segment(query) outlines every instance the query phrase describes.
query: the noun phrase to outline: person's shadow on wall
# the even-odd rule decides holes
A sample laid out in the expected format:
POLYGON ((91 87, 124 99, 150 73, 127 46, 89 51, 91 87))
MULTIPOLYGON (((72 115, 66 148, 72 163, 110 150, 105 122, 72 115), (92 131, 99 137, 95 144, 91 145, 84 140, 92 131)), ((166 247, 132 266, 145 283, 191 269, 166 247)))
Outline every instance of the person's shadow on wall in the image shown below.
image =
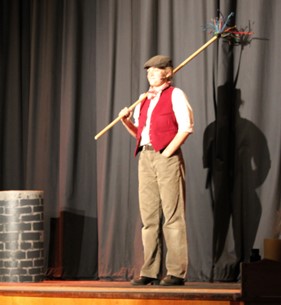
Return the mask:
POLYGON ((235 281, 238 279, 240 262, 245 262, 249 261, 251 252, 255 239, 262 211, 261 204, 256 192, 256 190, 265 180, 270 168, 270 156, 266 138, 262 132, 250 121, 240 116, 239 110, 240 106, 244 103, 241 98, 241 90, 236 88, 232 83, 226 83, 225 85, 218 87, 216 114, 216 120, 208 125, 204 133, 203 146, 203 166, 208 169, 206 187, 209 188, 212 200, 213 216, 213 263, 211 273, 210 280, 235 281), (232 216, 232 224, 235 255, 235 262, 229 262, 230 266, 227 267, 228 273, 216 270, 216 266, 223 253, 229 228, 231 218, 232 216))

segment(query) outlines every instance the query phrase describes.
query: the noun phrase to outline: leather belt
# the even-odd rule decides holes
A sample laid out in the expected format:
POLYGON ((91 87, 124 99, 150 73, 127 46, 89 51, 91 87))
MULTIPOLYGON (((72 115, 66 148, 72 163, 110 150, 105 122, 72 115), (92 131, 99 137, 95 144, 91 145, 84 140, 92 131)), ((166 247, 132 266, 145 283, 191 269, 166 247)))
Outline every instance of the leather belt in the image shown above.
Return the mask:
POLYGON ((145 151, 145 150, 148 151, 154 151, 154 149, 152 145, 143 145, 140 150, 145 151))

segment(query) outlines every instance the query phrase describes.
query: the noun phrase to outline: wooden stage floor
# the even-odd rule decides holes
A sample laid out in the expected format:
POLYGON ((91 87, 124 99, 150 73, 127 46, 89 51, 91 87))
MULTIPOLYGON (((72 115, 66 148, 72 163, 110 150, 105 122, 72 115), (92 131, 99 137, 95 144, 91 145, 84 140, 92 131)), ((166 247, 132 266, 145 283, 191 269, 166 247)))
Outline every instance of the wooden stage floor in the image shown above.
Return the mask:
POLYGON ((75 305, 73 304, 84 305, 94 304, 101 305, 140 305, 145 304, 152 305, 173 305, 239 305, 244 304, 241 300, 241 283, 222 283, 188 282, 183 286, 174 286, 170 287, 156 286, 133 286, 128 282, 98 281, 45 281, 37 283, 0 283, 0 305, 36 305, 34 304, 44 305, 48 304, 55 305, 59 304, 68 305, 75 305))

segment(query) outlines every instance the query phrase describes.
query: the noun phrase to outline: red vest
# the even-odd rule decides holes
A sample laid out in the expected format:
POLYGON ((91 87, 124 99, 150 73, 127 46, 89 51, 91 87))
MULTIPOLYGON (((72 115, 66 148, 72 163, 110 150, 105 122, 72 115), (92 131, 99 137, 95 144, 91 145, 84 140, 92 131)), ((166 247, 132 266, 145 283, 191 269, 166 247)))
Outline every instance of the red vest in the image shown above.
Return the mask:
MULTIPOLYGON (((162 92, 158 102, 155 107, 153 111, 151 116, 150 127, 150 140, 153 147, 156 152, 157 152, 165 148, 172 140, 178 132, 178 126, 172 105, 172 98, 171 98, 174 87, 170 86, 162 92)), ((146 122, 148 108, 151 100, 145 99, 141 104, 140 108, 139 123, 137 134, 137 145, 135 155, 138 153, 138 150, 141 139, 141 134, 146 122)))

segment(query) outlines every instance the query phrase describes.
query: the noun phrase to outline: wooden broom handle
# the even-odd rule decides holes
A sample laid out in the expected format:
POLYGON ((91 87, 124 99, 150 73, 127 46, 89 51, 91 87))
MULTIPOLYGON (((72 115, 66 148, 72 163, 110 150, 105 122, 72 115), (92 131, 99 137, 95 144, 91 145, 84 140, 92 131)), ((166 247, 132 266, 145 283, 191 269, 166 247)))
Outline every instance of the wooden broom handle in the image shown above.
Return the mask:
MULTIPOLYGON (((217 35, 215 35, 207 42, 195 52, 186 59, 179 65, 173 70, 173 74, 175 74, 177 72, 198 55, 204 50, 211 44, 217 40, 219 36, 217 35)), ((95 140, 97 140, 99 138, 115 125, 117 123, 122 119, 122 116, 119 116, 115 119, 102 130, 95 136, 95 140)), ((147 97, 147 93, 144 93, 140 99, 139 99, 128 108, 130 110, 132 110, 147 97)))

